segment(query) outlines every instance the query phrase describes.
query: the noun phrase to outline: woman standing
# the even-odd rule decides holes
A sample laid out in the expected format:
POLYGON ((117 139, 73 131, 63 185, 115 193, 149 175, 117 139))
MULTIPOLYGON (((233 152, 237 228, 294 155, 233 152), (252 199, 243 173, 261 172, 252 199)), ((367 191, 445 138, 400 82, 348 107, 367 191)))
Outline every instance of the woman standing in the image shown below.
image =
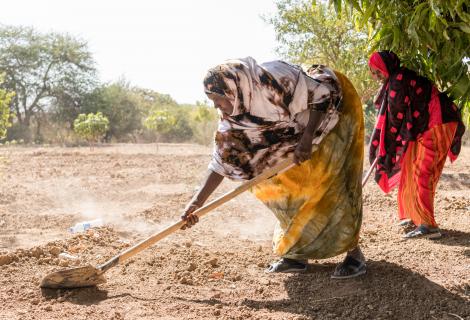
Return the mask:
POLYGON ((465 130, 458 107, 444 94, 438 91, 431 81, 400 65, 400 61, 396 54, 390 51, 374 52, 368 61, 372 76, 383 82, 375 102, 379 112, 376 126, 371 141, 369 159, 371 163, 378 157, 376 180, 383 191, 386 193, 399 184, 398 197, 399 218, 402 222, 401 225, 410 225, 416 228, 403 236, 407 239, 422 237, 439 238, 441 234, 434 218, 434 198, 437 184, 447 156, 454 162, 460 152, 461 138, 465 130))
POLYGON ((281 61, 275 61, 259 64, 251 57, 243 59, 231 60, 210 70, 204 80, 205 93, 219 111, 220 119, 215 138, 215 147, 206 180, 187 206, 182 217, 186 222, 186 227, 190 227, 199 220, 192 212, 199 208, 225 177, 237 180, 248 180, 258 175, 264 170, 292 155, 297 166, 254 187, 252 191, 277 217, 278 224, 273 241, 274 252, 282 258, 270 266, 266 272, 288 272, 303 271, 307 269, 307 259, 329 258, 348 251, 346 258, 336 269, 332 278, 350 278, 365 273, 366 269, 364 256, 357 245, 362 217, 362 190, 361 183, 363 152, 363 120, 360 100, 353 86, 346 77, 323 66, 313 66, 307 75, 300 68, 281 61))

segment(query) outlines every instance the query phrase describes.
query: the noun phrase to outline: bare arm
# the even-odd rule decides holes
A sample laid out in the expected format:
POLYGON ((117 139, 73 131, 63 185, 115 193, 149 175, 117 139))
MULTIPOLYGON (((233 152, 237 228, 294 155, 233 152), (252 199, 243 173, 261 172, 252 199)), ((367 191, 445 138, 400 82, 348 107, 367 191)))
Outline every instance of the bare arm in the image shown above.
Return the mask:
POLYGON ((186 207, 182 216, 181 215, 181 219, 186 221, 186 225, 182 227, 183 231, 187 227, 189 228, 198 222, 198 217, 191 213, 203 206, 205 202, 214 191, 218 187, 222 181, 224 177, 221 175, 211 170, 208 170, 207 175, 200 188, 190 201, 186 207))
POLYGON ((310 111, 308 123, 304 132, 294 153, 294 162, 299 165, 301 163, 311 158, 312 150, 312 143, 316 130, 319 125, 322 118, 324 114, 324 112, 315 109, 311 109, 310 111))

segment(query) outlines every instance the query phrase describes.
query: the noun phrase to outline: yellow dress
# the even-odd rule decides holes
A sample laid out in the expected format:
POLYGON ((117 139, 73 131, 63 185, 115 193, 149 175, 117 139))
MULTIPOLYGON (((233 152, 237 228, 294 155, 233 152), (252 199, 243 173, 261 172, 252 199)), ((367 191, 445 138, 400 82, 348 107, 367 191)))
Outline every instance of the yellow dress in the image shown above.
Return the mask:
POLYGON ((358 243, 362 217, 362 192, 361 179, 363 168, 364 136, 364 127, 361 101, 351 82, 341 73, 335 72, 340 82, 343 92, 343 106, 339 122, 320 144, 319 149, 313 152, 310 160, 260 184, 252 189, 253 194, 274 212, 278 220, 273 239, 273 248, 275 253, 280 256, 293 259, 320 259, 335 256, 355 247, 358 243))

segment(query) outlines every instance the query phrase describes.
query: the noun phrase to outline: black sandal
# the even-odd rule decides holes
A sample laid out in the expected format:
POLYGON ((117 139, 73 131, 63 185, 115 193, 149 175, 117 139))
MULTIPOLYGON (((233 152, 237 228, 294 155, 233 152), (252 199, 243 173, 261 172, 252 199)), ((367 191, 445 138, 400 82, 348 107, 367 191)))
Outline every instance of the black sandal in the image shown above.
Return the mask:
POLYGON ((286 273, 305 272, 307 269, 307 261, 305 260, 297 260, 285 258, 282 258, 278 261, 273 263, 267 268, 265 270, 266 273, 286 273))
POLYGON ((331 278, 334 279, 347 279, 356 277, 362 275, 366 273, 366 266, 365 262, 357 260, 347 255, 343 262, 337 266, 331 278))

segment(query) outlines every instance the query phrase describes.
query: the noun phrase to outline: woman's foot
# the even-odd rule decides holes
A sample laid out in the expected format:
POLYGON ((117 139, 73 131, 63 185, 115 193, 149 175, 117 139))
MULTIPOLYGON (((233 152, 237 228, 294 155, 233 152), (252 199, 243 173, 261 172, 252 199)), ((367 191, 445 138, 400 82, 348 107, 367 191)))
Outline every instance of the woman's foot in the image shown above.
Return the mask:
POLYGON ((286 273, 303 272, 307 270, 307 264, 308 264, 307 260, 297 260, 285 258, 281 258, 280 260, 271 264, 265 271, 267 273, 286 273))
POLYGON ((396 225, 403 228, 416 228, 416 227, 412 220, 410 219, 403 219, 405 220, 402 220, 396 225))
POLYGON ((427 239, 438 239, 442 237, 442 234, 440 233, 440 229, 436 227, 430 227, 426 225, 422 224, 415 229, 405 234, 403 237, 405 240, 410 239, 426 238, 427 239))
POLYGON ((367 269, 366 270, 365 258, 364 256, 359 248, 355 248, 355 249, 347 253, 347 255, 341 264, 337 266, 331 278, 336 279, 347 279, 356 277, 365 274, 367 269))

